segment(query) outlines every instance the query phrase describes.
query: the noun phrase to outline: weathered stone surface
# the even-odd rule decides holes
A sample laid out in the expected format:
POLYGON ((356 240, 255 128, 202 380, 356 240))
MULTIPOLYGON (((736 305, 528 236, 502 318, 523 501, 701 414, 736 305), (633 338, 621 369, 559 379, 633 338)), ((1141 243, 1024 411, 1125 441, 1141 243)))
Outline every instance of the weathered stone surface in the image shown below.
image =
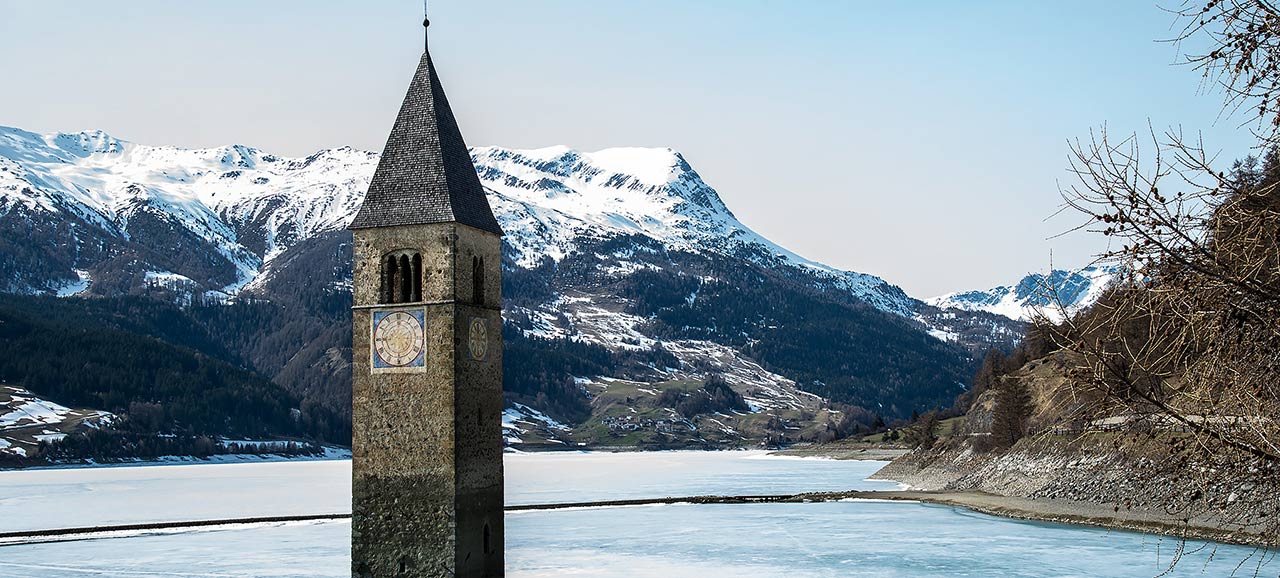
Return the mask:
POLYGON ((498 235, 452 222, 355 230, 353 378, 353 480, 352 573, 359 577, 424 576, 491 577, 503 575, 503 493, 501 431, 501 326, 500 241, 498 235), (414 309, 424 311, 425 367, 373 372, 372 312, 414 309), (403 249, 422 254, 422 302, 380 304, 382 256, 403 249), (483 286, 477 303, 476 282, 483 286), (471 329, 478 321, 483 331, 471 329))

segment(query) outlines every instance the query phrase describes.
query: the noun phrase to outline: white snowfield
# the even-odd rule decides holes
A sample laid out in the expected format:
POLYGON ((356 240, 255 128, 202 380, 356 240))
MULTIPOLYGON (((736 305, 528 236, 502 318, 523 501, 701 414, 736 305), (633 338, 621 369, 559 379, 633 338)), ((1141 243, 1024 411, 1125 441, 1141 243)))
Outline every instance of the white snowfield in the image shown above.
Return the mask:
POLYGON ((501 420, 501 424, 504 434, 504 441, 509 445, 519 444, 524 442, 520 436, 527 433, 532 429, 541 428, 556 430, 566 433, 572 429, 540 411, 522 404, 516 403, 504 410, 501 420))
POLYGON ((55 289, 55 294, 60 297, 66 297, 75 296, 85 292, 92 281, 92 276, 88 271, 76 268, 75 272, 79 278, 55 289))

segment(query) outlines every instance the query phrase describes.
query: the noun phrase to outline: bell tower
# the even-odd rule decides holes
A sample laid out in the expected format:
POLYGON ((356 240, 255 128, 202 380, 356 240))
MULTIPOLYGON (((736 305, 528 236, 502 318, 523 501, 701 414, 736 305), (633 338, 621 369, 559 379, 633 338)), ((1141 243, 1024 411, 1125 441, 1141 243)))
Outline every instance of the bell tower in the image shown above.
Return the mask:
POLYGON ((503 577, 502 342, 500 263, 502 230, 495 219, 428 52, 424 51, 361 207, 350 227, 354 233, 353 316, 353 467, 352 576, 362 578, 425 577, 503 577))

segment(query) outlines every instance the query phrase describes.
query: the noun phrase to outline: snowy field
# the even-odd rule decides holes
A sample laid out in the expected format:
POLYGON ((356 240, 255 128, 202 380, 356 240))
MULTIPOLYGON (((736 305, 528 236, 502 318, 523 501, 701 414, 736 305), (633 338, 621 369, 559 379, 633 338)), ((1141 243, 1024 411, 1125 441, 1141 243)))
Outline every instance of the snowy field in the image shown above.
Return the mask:
MULTIPOLYGON (((862 501, 823 504, 679 505, 508 513, 507 520, 507 575, 515 577, 573 576, 592 577, 939 577, 945 576, 1064 577, 1113 577, 1156 576, 1173 555, 1176 543, 1135 534, 1006 520, 942 506, 862 501)), ((145 466, 0 472, 0 531, 143 521, 348 512, 350 462, 320 462, 145 466)), ((229 577, 347 576, 350 525, 346 520, 173 531, 112 539, 0 547, 0 577, 118 576, 229 577)), ((746 494, 841 489, 889 489, 895 485, 864 480, 883 462, 849 462, 769 457, 757 452, 668 452, 643 454, 508 454, 508 504, 724 493, 746 494)), ((1212 558, 1207 550, 1188 553, 1171 576, 1229 576, 1253 549, 1221 546, 1212 558)), ((1254 566, 1246 564, 1240 575, 1252 575, 1254 566)))
MULTIPOLYGON (((111 467, 38 469, 0 472, 0 532, 154 522, 340 513, 350 513, 350 461, 325 461, 153 465, 134 465, 111 467)), ((7 560, 9 552, 5 551, 0 560, 7 560)))

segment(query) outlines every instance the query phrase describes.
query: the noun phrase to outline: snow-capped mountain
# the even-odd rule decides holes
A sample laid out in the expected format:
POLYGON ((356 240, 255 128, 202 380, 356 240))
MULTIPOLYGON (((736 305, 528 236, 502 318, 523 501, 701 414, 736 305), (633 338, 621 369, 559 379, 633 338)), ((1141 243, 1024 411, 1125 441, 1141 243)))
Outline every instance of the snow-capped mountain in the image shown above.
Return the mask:
MULTIPOLYGON (((210 291, 234 295, 260 275, 272 259, 301 240, 344 228, 358 208, 379 155, 347 148, 324 150, 305 158, 283 158, 241 145, 195 150, 139 145, 114 138, 100 131, 47 135, 0 127, 0 211, 65 212, 101 229, 105 236, 132 239, 141 213, 153 215, 210 245, 225 264, 227 271, 186 271, 182 263, 157 265, 141 273, 143 280, 170 282, 190 280, 210 291)), ((674 250, 706 251, 743 257, 764 265, 802 268, 821 282, 839 288, 886 311, 908 316, 915 302, 898 288, 870 275, 841 271, 804 259, 743 226, 680 154, 670 149, 620 148, 585 154, 562 147, 525 151, 485 147, 473 149, 473 158, 507 236, 506 242, 518 265, 529 267, 546 257, 558 261, 581 246, 582 241, 632 234, 644 235, 674 250)), ((54 292, 83 284, 84 276, 65 270, 42 283, 11 282, 11 292, 54 292)), ((93 263, 77 260, 76 267, 92 276, 93 263)))
POLYGON ((9 292, 57 292, 73 285, 91 289, 95 271, 119 251, 103 251, 102 240, 130 242, 137 259, 128 263, 113 262, 109 267, 131 274, 139 284, 188 282, 206 290, 233 296, 260 274, 264 264, 301 239, 344 227, 360 204, 378 155, 347 148, 325 150, 306 158, 282 158, 240 145, 205 149, 146 146, 119 140, 100 131, 43 135, 0 126, 0 215, 22 214, 51 226, 61 219, 73 234, 59 249, 71 249, 40 275, 27 271, 4 271, 9 292), (211 250, 196 259, 176 258, 186 252, 176 248, 195 242, 211 250), (55 266, 59 260, 75 266, 76 274, 55 266))
MULTIPOLYGON (((472 148, 472 156, 482 181, 492 194, 493 205, 507 235, 505 241, 519 266, 532 267, 545 256, 557 261, 579 248, 583 239, 595 240, 620 235, 641 235, 659 241, 670 250, 714 253, 742 258, 766 266, 784 266, 804 270, 822 284, 833 286, 885 311, 906 316, 914 309, 914 301, 899 288, 871 275, 838 270, 804 258, 759 235, 740 222, 712 189, 677 151, 667 148, 616 148, 588 154, 561 147, 521 151, 494 147, 472 148)), ((622 256, 616 265, 627 269, 635 264, 622 256)))
POLYGON ((986 290, 962 291, 927 299, 926 303, 944 309, 956 309, 968 311, 984 311, 1004 316, 1014 320, 1028 322, 1039 316, 1055 321, 1060 321, 1063 314, 1071 315, 1092 305, 1109 286, 1118 271, 1112 266, 1091 266, 1076 271, 1054 270, 1046 274, 1036 273, 1028 274, 1015 285, 1001 286, 986 290))
MULTIPOLYGON (((642 384, 686 383, 712 373, 722 374, 752 408, 778 418, 794 414, 809 416, 805 431, 817 432, 841 417, 822 408, 829 401, 860 405, 873 412, 897 416, 948 404, 969 377, 974 352, 1017 340, 1019 323, 982 312, 931 307, 878 277, 835 269, 806 259, 759 235, 740 221, 678 151, 621 147, 587 154, 562 147, 530 150, 478 147, 471 154, 504 232, 504 296, 508 401, 563 419, 580 419, 623 379, 645 393, 659 389, 642 384)), ((349 406, 349 385, 351 237, 345 226, 354 217, 378 160, 378 154, 346 148, 323 150, 305 158, 285 158, 240 145, 203 149, 145 146, 97 132, 43 135, 0 126, 0 292, 103 296, 146 295, 200 308, 212 302, 236 305, 202 314, 202 323, 261 374, 338 410, 349 406)), ((742 425, 719 417, 711 427, 738 432, 742 425)))

